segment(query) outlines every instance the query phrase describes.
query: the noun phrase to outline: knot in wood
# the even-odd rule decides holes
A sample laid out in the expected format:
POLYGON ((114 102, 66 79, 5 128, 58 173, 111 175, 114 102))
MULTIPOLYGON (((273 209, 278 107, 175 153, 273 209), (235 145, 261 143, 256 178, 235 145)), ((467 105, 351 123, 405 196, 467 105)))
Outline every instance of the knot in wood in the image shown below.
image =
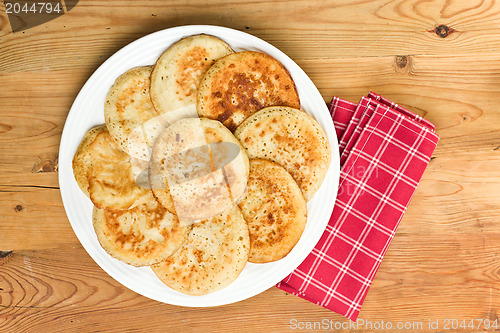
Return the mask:
POLYGON ((439 37, 444 38, 445 38, 451 34, 451 33, 455 30, 445 25, 440 25, 435 28, 435 32, 439 37))
POLYGON ((404 56, 396 56, 396 66, 400 68, 403 68, 407 66, 408 62, 408 57, 403 55, 404 56))
POLYGON ((4 258, 8 256, 13 252, 11 251, 0 251, 0 258, 4 258))

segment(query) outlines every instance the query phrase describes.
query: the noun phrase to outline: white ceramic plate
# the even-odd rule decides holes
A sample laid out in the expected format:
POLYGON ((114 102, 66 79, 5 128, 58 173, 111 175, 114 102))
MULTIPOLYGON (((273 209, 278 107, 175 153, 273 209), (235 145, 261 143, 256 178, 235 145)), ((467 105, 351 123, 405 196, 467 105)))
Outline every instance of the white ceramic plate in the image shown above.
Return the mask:
POLYGON ((142 295, 161 302, 184 306, 215 306, 236 302, 256 295, 275 285, 295 269, 308 255, 319 240, 330 218, 337 192, 339 173, 338 146, 333 124, 324 100, 313 83, 300 67, 281 51, 261 39, 239 31, 221 27, 197 25, 177 27, 160 31, 146 36, 135 41, 118 51, 100 66, 88 80, 75 100, 67 118, 62 135, 59 154, 59 183, 64 206, 68 217, 74 231, 84 248, 100 267, 116 280, 128 288, 142 295), (99 244, 92 225, 92 203, 80 190, 73 175, 71 162, 76 149, 87 130, 96 125, 104 123, 103 105, 108 91, 116 78, 128 69, 137 66, 154 64, 157 58, 173 43, 184 37, 202 33, 213 35, 225 40, 235 51, 254 50, 267 53, 281 61, 291 74, 295 82, 299 93, 302 109, 313 116, 327 133, 332 151, 332 161, 326 177, 320 189, 308 204, 308 222, 301 238, 288 256, 276 262, 264 264, 254 264, 248 263, 236 281, 224 289, 204 296, 189 296, 175 291, 164 285, 155 275, 149 267, 137 268, 118 261, 107 254, 99 244))

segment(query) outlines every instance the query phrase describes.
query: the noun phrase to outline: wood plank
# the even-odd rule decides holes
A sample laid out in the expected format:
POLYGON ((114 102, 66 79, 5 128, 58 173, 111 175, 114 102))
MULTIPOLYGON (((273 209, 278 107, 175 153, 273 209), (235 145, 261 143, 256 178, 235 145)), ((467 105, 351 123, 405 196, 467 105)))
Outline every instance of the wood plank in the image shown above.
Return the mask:
POLYGON ((79 243, 68 220, 62 204, 59 188, 27 187, 0 186, 0 202, 2 202, 0 209, 0 218, 2 222, 0 234, 0 251, 6 251, 24 249, 34 249, 59 247, 65 244, 70 244, 79 243))
POLYGON ((57 187, 57 175, 48 176, 44 174, 57 171, 60 139, 66 117, 77 94, 91 73, 85 70, 75 71, 46 71, 4 74, 0 74, 0 98, 2 102, 0 106, 0 167, 3 172, 0 175, 0 185, 34 185, 57 187))
MULTIPOLYGON (((496 111, 500 102, 499 86, 500 61, 487 61, 489 55, 448 57, 436 56, 412 57, 407 64, 411 69, 411 75, 395 71, 395 57, 375 57, 363 62, 361 58, 304 60, 299 63, 311 76, 324 96, 336 95, 353 100, 366 93, 370 87, 436 123, 441 140, 434 154, 435 158, 429 166, 398 231, 403 234, 460 233, 498 232, 498 207, 500 203, 497 167, 500 161, 500 114, 496 111), (354 72, 352 64, 359 64, 354 72)), ((30 186, 59 187, 55 170, 63 121, 79 88, 90 74, 88 70, 15 73, 4 74, 0 83, 0 99, 5 102, 0 107, 4 132, 0 138, 0 167, 4 172, 0 174, 1 196, 4 203, 0 208, 0 216, 4 216, 3 229, 7 232, 1 242, 3 249, 27 249, 56 247, 76 241, 63 210, 58 190, 38 189, 31 193, 30 186), (18 204, 27 208, 20 214, 14 210, 18 204), (49 201, 51 205, 49 212, 44 209, 49 201), (26 81, 22 89, 15 84, 26 81), (42 225, 35 221, 53 221, 42 225), (57 95, 51 95, 50 91, 57 91, 57 95), (38 196, 47 199, 40 202, 38 196)))
MULTIPOLYGON (((436 153, 449 147, 454 154, 464 149, 475 150, 488 141, 488 148, 494 149, 500 145, 498 127, 500 115, 495 109, 500 102, 499 86, 500 80, 500 57, 495 61, 490 60, 490 55, 476 56, 423 56, 407 57, 406 64, 403 68, 397 67, 395 57, 302 60, 298 62, 311 77, 327 101, 334 95, 356 101, 371 89, 386 96, 434 122, 442 139, 436 153), (467 135, 474 132, 473 138, 467 135)), ((0 164, 6 173, 0 174, 0 184, 29 184, 22 179, 33 170, 38 171, 45 166, 50 171, 56 164, 57 154, 64 120, 78 91, 91 74, 89 70, 53 71, 2 74, 0 82, 0 99, 4 102, 0 106, 0 131, 2 135, 0 139, 0 164), (11 175, 22 173, 15 179, 11 175), (22 88, 16 85, 23 82, 22 88)), ((45 186, 58 186, 54 182, 45 186)))
POLYGON ((223 2, 212 2, 209 7, 201 0, 185 2, 181 7, 175 2, 149 1, 147 7, 140 1, 113 0, 104 3, 96 0, 81 1, 72 11, 46 24, 28 30, 23 33, 12 34, 4 13, 0 13, 0 33, 2 44, 0 51, 0 71, 4 72, 49 69, 53 70, 83 68, 94 69, 114 52, 132 41, 149 33, 170 27, 189 24, 205 24, 220 25, 249 32, 273 44, 295 59, 312 58, 341 58, 406 55, 452 54, 482 54, 489 52, 498 54, 500 48, 499 35, 500 2, 475 0, 463 2, 413 0, 409 1, 336 1, 334 5, 318 0, 282 1, 260 1, 258 5, 243 0, 223 2), (441 24, 448 25, 454 31, 444 39, 435 34, 435 27, 441 24), (274 8, 267 12, 261 8, 274 8))
MULTIPOLYGON (((438 235, 496 233, 500 232, 499 217, 500 194, 498 190, 500 181, 495 175, 496 166, 500 164, 500 154, 491 157, 491 152, 483 149, 483 153, 474 152, 466 153, 457 156, 442 154, 431 162, 398 230, 398 234, 407 235, 438 235), (491 174, 488 178, 488 173, 482 170, 490 170, 491 174)), ((0 208, 0 216, 2 220, 2 233, 0 233, 0 250, 50 248, 77 242, 64 211, 58 189, 4 186, 0 188, 0 200, 4 203, 0 208)))
POLYGON ((432 234, 415 237, 400 234, 395 237, 378 272, 365 303, 366 309, 380 308, 377 314, 362 310, 361 315, 366 318, 379 318, 381 314, 397 312, 397 321, 405 321, 429 318, 471 319, 480 318, 494 320, 498 317, 500 302, 500 278, 498 250, 500 233, 481 233, 473 235, 446 235, 440 236, 432 234))
MULTIPOLYGON (((431 162, 417 190, 398 230, 398 234, 413 235, 485 233, 490 232, 500 232, 498 209, 500 203, 499 182, 498 177, 495 178, 496 167, 500 164, 500 154, 491 155, 487 150, 482 153, 472 152, 459 155, 448 155, 442 154, 431 162)), ((62 244, 77 242, 65 214, 58 189, 18 186, 0 186, 0 199, 3 204, 0 208, 0 217, 2 221, 2 233, 0 233, 0 250, 25 249, 58 247, 62 244)), ((32 181, 43 175, 55 177, 56 173, 33 175, 32 181)))
MULTIPOLYGON (((150 301, 120 285, 100 269, 81 247, 66 247, 59 249, 31 251, 15 251, 0 261, 0 327, 7 331, 35 332, 49 329, 53 332, 65 332, 79 329, 111 331, 156 329, 194 331, 217 324, 217 332, 243 331, 248 332, 289 331, 292 318, 298 321, 319 321, 326 319, 336 322, 345 322, 345 318, 294 296, 273 288, 255 297, 235 304, 212 308, 184 308, 150 301)), ((370 290, 361 314, 360 319, 392 321, 423 321, 429 318, 496 319, 500 305, 500 262, 497 255, 500 251, 500 234, 485 234, 468 237, 452 236, 407 237, 396 236, 370 290), (449 257, 453 253, 452 260, 443 261, 442 257, 449 257)))

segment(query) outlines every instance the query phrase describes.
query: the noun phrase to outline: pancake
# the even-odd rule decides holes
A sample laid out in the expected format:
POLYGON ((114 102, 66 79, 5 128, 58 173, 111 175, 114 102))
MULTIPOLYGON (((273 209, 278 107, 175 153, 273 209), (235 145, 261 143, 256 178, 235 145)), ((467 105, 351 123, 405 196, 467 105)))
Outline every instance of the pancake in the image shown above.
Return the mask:
POLYGON ((78 185, 85 195, 89 198, 89 183, 88 176, 90 172, 91 168, 91 152, 89 151, 89 147, 96 139, 97 135, 107 131, 106 126, 104 125, 100 125, 92 128, 85 134, 83 138, 76 151, 72 161, 72 166, 74 175, 78 185))
POLYGON ((249 262, 258 263, 272 262, 284 258, 292 249, 300 238, 307 222, 307 211, 306 202, 297 184, 288 172, 281 166, 271 161, 260 159, 250 160, 250 171, 247 189, 247 195, 239 205, 245 220, 249 226, 250 240, 250 247, 249 262))
POLYGON ((294 81, 284 66, 276 59, 266 54, 252 51, 246 51, 227 55, 216 62, 204 75, 199 86, 197 101, 197 109, 200 116, 218 120, 232 131, 245 119, 253 113, 267 106, 281 105, 300 108, 300 102, 294 81))
MULTIPOLYGON (((144 144, 135 146, 140 149, 134 150, 138 153, 131 157, 132 169, 137 183, 140 187, 150 189, 149 175, 148 174, 152 148, 157 139, 164 130, 171 124, 180 119, 192 117, 197 117, 195 105, 192 105, 182 108, 154 117, 142 124, 142 127, 137 128, 133 131, 133 135, 137 133, 137 137, 141 137, 144 144)), ((171 212, 175 211, 172 205, 167 205, 167 207, 171 212)), ((161 200, 164 202, 169 202, 168 196, 161 200)), ((135 140, 135 142, 139 142, 141 140, 135 140)))
POLYGON ((228 44, 216 37, 208 35, 203 34, 187 37, 182 39, 171 46, 160 56, 155 65, 151 77, 151 88, 150 92, 153 103, 157 111, 162 114, 188 105, 196 103, 197 89, 202 76, 205 72, 215 61, 224 56, 233 52, 228 44))
POLYGON ((147 159, 147 154, 146 150, 147 142, 142 125, 149 120, 159 115, 153 106, 149 93, 150 87, 150 77, 153 66, 145 66, 130 69, 118 77, 108 93, 104 108, 105 122, 111 136, 123 151, 134 157, 147 159))
POLYGON ((246 188, 249 171, 249 160, 244 148, 231 132, 218 121, 201 118, 201 123, 204 130, 206 142, 210 144, 210 152, 214 170, 222 169, 231 194, 232 201, 236 203, 240 202, 246 194, 246 188), (215 145, 212 143, 225 143, 223 144, 215 145))
POLYGON ((230 131, 220 123, 211 119, 187 118, 178 121, 169 126, 158 138, 153 148, 149 171, 150 184, 155 196, 163 205, 183 219, 200 220, 215 216, 233 207, 235 202, 239 202, 244 197, 249 168, 247 156, 243 148, 230 131))
POLYGON ((125 209, 129 208, 148 191, 138 186, 135 180, 129 156, 121 150, 112 138, 103 124, 88 131, 84 137, 77 150, 73 159, 73 170, 76 181, 82 190, 98 208, 121 209, 125 209))
POLYGON ((180 249, 167 259, 150 267, 163 283, 175 290, 190 295, 204 295, 224 288, 235 280, 246 265, 250 246, 249 241, 248 227, 239 209, 236 207, 227 212, 212 218, 194 224, 187 237, 186 241, 180 249))
POLYGON ((149 190, 141 200, 141 203, 128 210, 111 210, 94 208, 93 215, 93 225, 101 246, 113 257, 128 264, 136 266, 146 266, 162 261, 174 253, 183 243, 187 234, 187 228, 180 225, 179 221, 175 215, 169 212, 156 201, 149 190))
POLYGON ((316 120, 303 111, 294 108, 278 106, 265 108, 249 117, 238 127, 234 133, 236 137, 245 148, 250 159, 260 158, 270 160, 279 164, 287 170, 297 183, 307 202, 311 199, 319 188, 325 177, 331 160, 331 152, 328 140, 325 133, 316 120))

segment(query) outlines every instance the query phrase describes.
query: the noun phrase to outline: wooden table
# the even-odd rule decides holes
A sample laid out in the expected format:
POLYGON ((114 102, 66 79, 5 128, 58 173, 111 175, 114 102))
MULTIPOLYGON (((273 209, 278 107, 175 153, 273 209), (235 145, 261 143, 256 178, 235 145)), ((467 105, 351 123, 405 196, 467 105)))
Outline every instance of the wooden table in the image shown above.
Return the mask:
POLYGON ((153 301, 124 288, 99 268, 82 247, 71 228, 62 205, 57 176, 59 142, 65 119, 76 95, 93 71, 117 50, 138 38, 158 30, 185 24, 214 24, 245 31, 272 43, 293 58, 314 81, 327 102, 334 95, 355 101, 371 90, 390 98, 435 123, 441 140, 376 277, 360 314, 365 323, 357 331, 384 331, 374 326, 371 330, 366 322, 422 323, 407 332, 438 331, 428 323, 438 321, 440 331, 445 331, 446 319, 475 320, 476 330, 480 319, 498 320, 500 303, 500 3, 489 0, 425 1, 421 0, 357 1, 214 1, 106 1, 82 0, 70 11, 57 19, 22 32, 12 33, 4 7, 0 6, 0 255, 0 332, 142 331, 181 332, 279 332, 298 331, 292 323, 320 322, 347 326, 347 320, 339 315, 273 287, 260 295, 238 303, 214 308, 183 308, 153 301))

